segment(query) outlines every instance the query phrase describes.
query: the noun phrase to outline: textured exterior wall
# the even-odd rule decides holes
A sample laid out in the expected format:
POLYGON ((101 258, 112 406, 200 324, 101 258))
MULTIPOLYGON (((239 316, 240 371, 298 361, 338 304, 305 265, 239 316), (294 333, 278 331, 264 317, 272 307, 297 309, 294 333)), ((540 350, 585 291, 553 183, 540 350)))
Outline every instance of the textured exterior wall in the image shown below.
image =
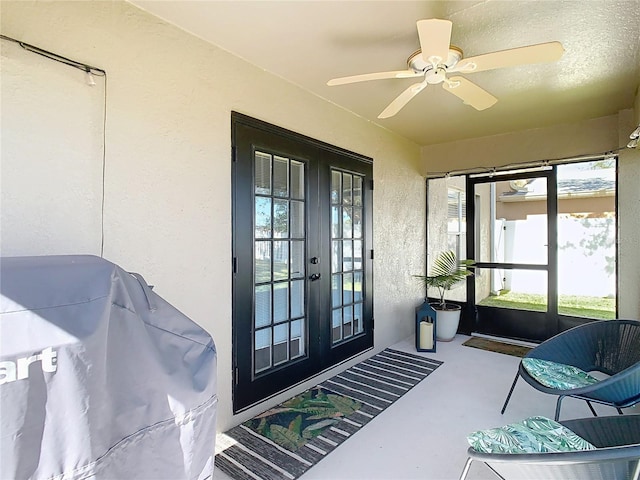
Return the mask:
POLYGON ((573 124, 565 124, 547 128, 542 128, 426 146, 422 150, 422 168, 425 175, 431 172, 445 172, 483 167, 487 169, 514 164, 569 157, 615 150, 618 146, 618 119, 616 115, 584 121, 573 124))
POLYGON ((0 84, 2 138, 0 144, 1 165, 0 190, 0 220, 2 227, 0 246, 2 255, 56 254, 73 253, 99 254, 101 229, 102 155, 102 141, 103 83, 92 87, 86 84, 83 72, 26 51, 14 43, 3 40, 0 44, 2 55, 2 80, 0 84))
MULTIPOLYGON (((623 318, 640 319, 640 255, 638 255, 638 247, 640 240, 640 148, 632 149, 625 148, 619 154, 619 164, 618 179, 619 183, 618 200, 619 215, 618 234, 618 268, 619 316, 623 318)), ((631 110, 620 112, 619 142, 622 147, 629 142, 629 135, 638 124, 632 119, 638 115, 631 110)))
MULTIPOLYGON (((59 54, 100 67, 108 72, 104 231, 104 257, 130 271, 141 272, 158 293, 212 333, 217 345, 219 390, 218 429, 223 430, 270 406, 262 405, 234 417, 231 408, 231 195, 230 112, 234 110, 374 158, 374 278, 375 350, 379 350, 413 333, 413 307, 422 302, 423 292, 410 275, 424 270, 424 232, 425 184, 419 172, 420 147, 355 116, 123 2, 2 2, 2 33, 59 54)), ((77 234, 71 218, 63 218, 59 224, 66 253, 89 248, 95 254, 100 246, 84 247, 99 240, 93 231, 77 234)), ((14 254, 21 254, 20 240, 35 243, 28 253, 53 253, 45 241, 32 240, 25 231, 23 238, 11 239, 11 245, 2 245, 14 254)), ((101 195, 85 195, 94 222, 101 195)), ((51 135, 47 127, 42 126, 42 136, 51 135)), ((270 399, 271 406, 287 394, 270 399)), ((53 195, 51 201, 64 210, 53 195)), ((295 388, 301 390, 317 380, 295 388)))

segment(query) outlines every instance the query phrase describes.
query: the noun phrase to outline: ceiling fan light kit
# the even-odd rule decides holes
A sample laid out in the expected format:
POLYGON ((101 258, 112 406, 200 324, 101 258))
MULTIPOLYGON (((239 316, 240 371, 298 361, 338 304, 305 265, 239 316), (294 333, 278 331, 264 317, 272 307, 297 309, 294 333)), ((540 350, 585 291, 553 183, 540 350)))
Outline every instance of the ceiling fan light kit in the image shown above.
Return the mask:
POLYGON ((639 144, 640 136, 640 125, 630 134, 629 139, 630 137, 630 141, 627 145, 627 148, 633 149, 637 149, 639 144))
POLYGON ((494 69, 522 65, 551 62, 559 60, 565 50, 559 42, 551 42, 499 51, 464 59, 462 49, 450 44, 452 27, 452 21, 439 19, 426 19, 417 21, 417 29, 421 48, 407 58, 407 70, 371 73, 337 78, 328 81, 326 85, 333 86, 375 80, 397 78, 416 78, 423 77, 421 82, 411 85, 392 101, 377 118, 383 119, 395 115, 413 98, 427 86, 441 84, 443 89, 461 99, 464 103, 480 111, 489 108, 497 102, 497 98, 464 77, 458 76, 449 78, 447 74, 454 73, 467 74, 494 69))
MULTIPOLYGON (((422 50, 418 48, 407 60, 407 64, 408 68, 413 70, 416 73, 423 73, 425 70, 433 68, 433 64, 429 61, 425 61, 422 55, 422 50)), ((440 62, 442 66, 451 69, 463 58, 463 50, 453 45, 450 45, 447 57, 445 62, 440 62)))

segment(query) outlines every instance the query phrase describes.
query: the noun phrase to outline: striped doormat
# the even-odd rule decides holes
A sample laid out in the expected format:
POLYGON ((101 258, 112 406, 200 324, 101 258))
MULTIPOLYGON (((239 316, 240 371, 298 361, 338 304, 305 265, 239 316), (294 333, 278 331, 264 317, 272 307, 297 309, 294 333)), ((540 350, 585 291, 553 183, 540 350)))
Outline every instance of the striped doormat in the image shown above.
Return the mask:
POLYGON ((218 436, 218 453, 215 458, 215 467, 235 480, 295 480, 406 393, 440 366, 443 362, 391 349, 387 349, 324 381, 317 386, 218 436), (289 415, 278 425, 278 416, 289 415), (267 429, 268 421, 277 426, 267 429))

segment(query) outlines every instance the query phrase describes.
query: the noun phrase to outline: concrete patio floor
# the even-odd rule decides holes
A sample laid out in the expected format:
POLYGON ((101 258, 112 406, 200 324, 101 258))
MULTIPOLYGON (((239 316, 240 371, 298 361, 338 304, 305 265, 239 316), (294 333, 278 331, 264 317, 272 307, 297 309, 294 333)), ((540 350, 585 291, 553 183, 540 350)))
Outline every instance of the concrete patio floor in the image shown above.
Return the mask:
MULTIPOLYGON (((458 479, 466 462, 467 434, 476 430, 495 427, 536 415, 553 418, 556 398, 536 391, 520 379, 506 412, 501 416, 500 410, 516 373, 520 358, 463 346, 467 336, 457 335, 452 342, 437 342, 437 353, 416 353, 412 337, 396 344, 392 348, 444 361, 443 365, 358 432, 303 475, 299 480, 337 480, 346 479, 389 480, 412 479, 443 480, 458 479)), ((564 400, 560 419, 588 417, 592 416, 585 402, 569 398, 564 400)), ((493 480, 498 478, 485 466, 474 461, 467 480, 493 480)), ((595 405, 599 415, 615 415, 617 411, 608 407, 595 405)), ((228 476, 216 470, 214 480, 227 480, 228 476)))

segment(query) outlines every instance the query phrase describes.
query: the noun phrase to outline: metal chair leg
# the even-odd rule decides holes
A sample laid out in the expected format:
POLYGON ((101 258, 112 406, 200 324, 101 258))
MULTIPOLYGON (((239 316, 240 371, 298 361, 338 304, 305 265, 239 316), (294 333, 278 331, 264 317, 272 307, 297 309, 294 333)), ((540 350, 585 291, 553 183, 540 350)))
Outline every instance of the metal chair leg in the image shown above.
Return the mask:
POLYGON ((593 415, 597 417, 598 416, 595 410, 590 401, 586 400, 585 400, 589 407, 593 415))
POLYGON ((505 414, 504 413, 507 407, 507 405, 510 400, 510 399, 515 387, 520 375, 520 372, 518 371, 514 380, 511 387, 504 404, 501 411, 501 414, 505 414))
POLYGON ((559 395, 557 402, 556 407, 554 420, 557 421, 559 420, 559 416, 561 407, 561 403, 564 397, 562 394, 560 397, 559 395))
POLYGON ((633 472, 632 479, 630 480, 640 480, 640 460, 636 461, 635 467, 633 472))
POLYGON ((473 461, 471 457, 469 457, 466 462, 462 473, 460 479, 461 480, 465 480, 470 468, 472 461, 473 461))

